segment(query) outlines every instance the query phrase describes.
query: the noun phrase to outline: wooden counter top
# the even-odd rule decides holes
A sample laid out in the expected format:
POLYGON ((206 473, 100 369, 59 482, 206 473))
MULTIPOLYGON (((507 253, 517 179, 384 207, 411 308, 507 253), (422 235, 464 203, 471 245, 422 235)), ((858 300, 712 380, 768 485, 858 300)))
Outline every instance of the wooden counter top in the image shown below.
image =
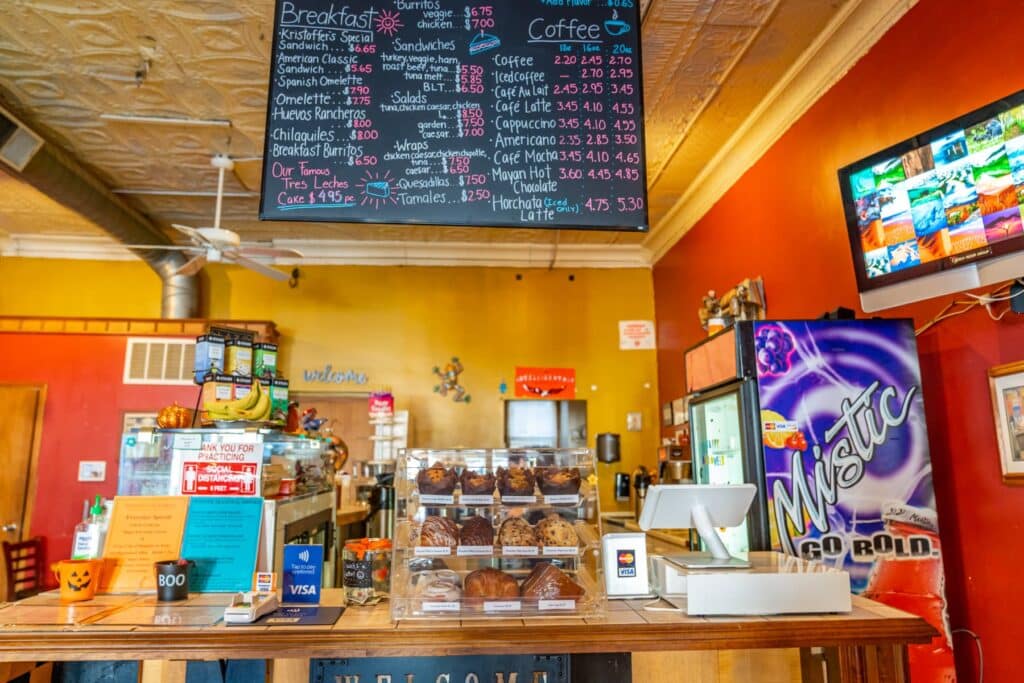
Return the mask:
MULTIPOLYGON (((21 603, 0 607, 0 661, 55 660, 285 658, 452 655, 519 653, 551 654, 564 653, 752 649, 756 648, 835 647, 928 642, 936 633, 923 619, 856 596, 852 613, 843 615, 723 618, 690 617, 677 613, 644 611, 645 601, 610 601, 606 618, 586 618, 470 620, 391 621, 387 602, 371 607, 350 606, 333 626, 289 627, 227 627, 222 624, 206 627, 103 625, 104 618, 131 605, 154 604, 152 597, 126 598, 110 603, 109 608, 77 625, 16 626, 4 624, 5 612, 34 605, 55 604, 53 594, 45 594, 21 603)), ((228 602, 228 596, 203 595, 177 609, 199 608, 228 602)), ((329 588, 324 593, 321 605, 342 605, 343 591, 329 588)))

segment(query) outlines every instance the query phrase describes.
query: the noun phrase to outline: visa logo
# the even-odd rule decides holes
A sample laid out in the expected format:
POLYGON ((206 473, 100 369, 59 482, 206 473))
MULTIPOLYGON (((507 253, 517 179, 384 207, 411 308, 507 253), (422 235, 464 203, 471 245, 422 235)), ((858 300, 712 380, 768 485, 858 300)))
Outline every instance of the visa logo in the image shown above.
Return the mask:
POLYGON ((315 586, 310 584, 299 584, 297 585, 293 584, 288 587, 291 595, 315 595, 317 592, 315 586))

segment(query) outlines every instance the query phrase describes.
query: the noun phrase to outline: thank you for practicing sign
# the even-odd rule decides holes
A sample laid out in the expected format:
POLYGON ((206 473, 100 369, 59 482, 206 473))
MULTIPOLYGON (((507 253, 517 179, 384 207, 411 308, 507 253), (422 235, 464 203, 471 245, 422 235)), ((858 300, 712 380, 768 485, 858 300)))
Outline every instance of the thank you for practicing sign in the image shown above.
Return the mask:
POLYGON ((304 603, 315 604, 319 603, 322 577, 323 557, 323 547, 318 545, 292 544, 284 546, 283 565, 283 602, 290 603, 304 603))
POLYGON ((515 372, 515 397, 523 398, 575 399, 576 391, 576 371, 572 368, 516 367, 515 372))
POLYGON ((176 492, 185 495, 250 496, 261 495, 261 472, 263 457, 263 442, 253 440, 247 435, 240 434, 237 439, 228 437, 219 442, 203 442, 198 451, 189 451, 181 457, 180 488, 176 492))
POLYGON ((655 326, 653 321, 639 320, 619 321, 620 350, 650 350, 656 348, 656 341, 655 326))

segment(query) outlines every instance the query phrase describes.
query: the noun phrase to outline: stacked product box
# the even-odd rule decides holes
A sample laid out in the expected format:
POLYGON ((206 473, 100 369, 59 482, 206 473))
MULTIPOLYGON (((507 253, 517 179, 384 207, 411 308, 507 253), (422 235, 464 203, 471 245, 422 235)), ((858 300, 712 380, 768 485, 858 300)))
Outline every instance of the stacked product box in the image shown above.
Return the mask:
POLYGON ((234 337, 227 334, 208 333, 197 338, 194 370, 195 382, 203 386, 201 398, 203 405, 202 420, 204 424, 234 422, 256 422, 284 424, 288 409, 288 381, 278 375, 278 349, 275 343, 254 343, 251 339, 241 335, 234 337))
POLYGON ((395 480, 398 516, 395 529, 391 593, 393 619, 597 616, 604 611, 605 601, 601 571, 598 492, 593 456, 587 449, 418 450, 403 451, 399 458, 395 480))

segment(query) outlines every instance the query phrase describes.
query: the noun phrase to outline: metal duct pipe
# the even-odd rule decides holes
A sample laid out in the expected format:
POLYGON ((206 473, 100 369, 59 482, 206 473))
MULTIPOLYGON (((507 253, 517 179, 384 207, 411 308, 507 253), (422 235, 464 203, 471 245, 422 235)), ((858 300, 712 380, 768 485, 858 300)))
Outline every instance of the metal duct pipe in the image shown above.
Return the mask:
MULTIPOLYGON (((25 167, 15 175, 61 204, 89 219, 123 243, 164 246, 173 244, 148 218, 131 208, 71 158, 47 142, 35 154, 25 167)), ((184 255, 173 251, 156 250, 136 252, 158 274, 162 282, 161 317, 175 319, 196 317, 198 312, 198 288, 195 276, 175 275, 175 271, 187 262, 184 255)))

